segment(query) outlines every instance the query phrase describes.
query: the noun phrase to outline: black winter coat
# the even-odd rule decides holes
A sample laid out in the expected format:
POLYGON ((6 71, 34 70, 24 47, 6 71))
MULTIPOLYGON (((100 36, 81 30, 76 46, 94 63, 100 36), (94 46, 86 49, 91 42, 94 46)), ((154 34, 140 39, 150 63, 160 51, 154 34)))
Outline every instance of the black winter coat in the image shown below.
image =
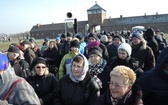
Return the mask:
MULTIPOLYGON (((120 99, 117 105, 143 105, 142 98, 142 93, 140 89, 137 85, 133 85, 132 90, 131 89, 132 93, 130 97, 126 99, 126 96, 128 95, 122 96, 124 97, 120 99)), ((95 105, 113 105, 111 99, 110 91, 108 88, 104 95, 99 96, 96 100, 94 104, 95 105)))
POLYGON ((161 63, 160 64, 151 70, 148 71, 144 73, 140 79, 138 81, 139 86, 142 88, 143 95, 143 99, 144 105, 168 105, 168 70, 165 69, 166 64, 168 64, 167 61, 168 63, 168 53, 161 61, 160 59, 161 63))
POLYGON ((95 100, 98 96, 99 95, 99 91, 94 81, 91 80, 91 76, 87 73, 87 74, 84 80, 79 83, 76 83, 72 81, 69 77, 69 74, 64 76, 60 79, 57 87, 55 88, 54 93, 54 105, 93 105, 93 104, 95 100))
POLYGON ((27 62, 30 66, 36 56, 34 52, 31 48, 27 48, 24 52, 24 57, 26 62, 27 62))
POLYGON ((133 45, 132 48, 132 52, 131 56, 134 58, 137 58, 142 64, 142 69, 145 71, 152 69, 155 65, 155 57, 151 48, 145 44, 143 43, 140 44, 136 46, 133 45))
POLYGON ((41 76, 35 75, 37 76, 30 76, 26 79, 27 81, 34 89, 39 98, 41 98, 43 101, 44 105, 52 105, 53 99, 53 91, 55 87, 56 85, 57 87, 57 80, 55 76, 53 74, 49 73, 49 74, 45 76, 46 75, 41 76))

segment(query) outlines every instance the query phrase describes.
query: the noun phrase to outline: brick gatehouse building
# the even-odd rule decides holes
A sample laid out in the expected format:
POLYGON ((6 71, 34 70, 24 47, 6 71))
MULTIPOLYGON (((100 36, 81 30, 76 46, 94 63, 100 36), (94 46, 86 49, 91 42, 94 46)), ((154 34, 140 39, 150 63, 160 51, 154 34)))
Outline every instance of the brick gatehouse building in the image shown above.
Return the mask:
MULTIPOLYGON (((158 14, 157 11, 155 15, 149 15, 139 16, 127 17, 123 17, 121 14, 119 18, 106 18, 106 10, 101 7, 96 3, 96 4, 89 9, 87 11, 88 17, 88 21, 79 21, 77 22, 78 26, 78 33, 80 33, 84 35, 87 32, 85 26, 88 25, 89 25, 89 30, 93 32, 95 29, 95 27, 99 25, 101 30, 103 30, 107 32, 119 30, 121 31, 124 30, 129 30, 134 26, 140 26, 151 27, 156 30, 156 29, 160 29, 162 31, 166 33, 168 33, 168 14, 158 14)), ((41 39, 46 37, 53 38, 66 32, 70 32, 74 33, 74 29, 73 27, 69 28, 70 27, 64 25, 66 24, 64 23, 53 23, 51 24, 46 24, 42 25, 38 24, 32 27, 32 28, 30 31, 30 37, 33 37, 37 39, 41 39), (66 27, 66 31, 65 28, 65 27, 66 27)))

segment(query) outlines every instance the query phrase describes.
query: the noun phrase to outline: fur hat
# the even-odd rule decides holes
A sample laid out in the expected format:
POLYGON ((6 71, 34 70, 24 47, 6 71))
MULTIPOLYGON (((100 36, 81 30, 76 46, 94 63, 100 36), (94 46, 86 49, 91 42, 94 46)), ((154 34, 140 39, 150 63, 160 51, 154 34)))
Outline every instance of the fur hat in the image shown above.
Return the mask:
POLYGON ((35 66, 40 63, 47 65, 47 60, 41 57, 38 57, 34 59, 31 65, 30 69, 32 70, 34 67, 35 66))
POLYGON ((120 43, 122 44, 118 47, 118 51, 119 49, 123 49, 129 54, 127 55, 131 56, 132 50, 131 46, 127 43, 120 43))
POLYGON ((8 69, 9 65, 9 61, 6 55, 2 53, 0 53, 0 72, 8 69))
POLYGON ((95 47, 90 48, 88 52, 90 57, 91 54, 95 54, 101 57, 102 57, 103 50, 98 46, 93 46, 95 47))
POLYGON ((142 36, 139 32, 135 32, 132 34, 132 38, 135 37, 136 37, 140 40, 142 40, 142 36))
POLYGON ((18 47, 14 46, 10 46, 8 49, 8 52, 19 53, 20 53, 20 49, 18 47))
POLYGON ((72 47, 76 47, 79 48, 79 41, 77 40, 72 40, 70 43, 71 48, 72 47))

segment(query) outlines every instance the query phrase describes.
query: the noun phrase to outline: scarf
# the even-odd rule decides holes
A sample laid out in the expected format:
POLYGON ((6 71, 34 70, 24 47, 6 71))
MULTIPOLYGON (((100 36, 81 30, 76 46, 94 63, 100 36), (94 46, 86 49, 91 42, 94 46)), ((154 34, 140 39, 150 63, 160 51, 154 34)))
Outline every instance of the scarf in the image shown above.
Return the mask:
POLYGON ((104 67, 105 67, 107 63, 106 60, 102 59, 101 60, 99 64, 93 65, 91 63, 90 59, 88 60, 89 64, 89 71, 92 77, 93 76, 94 78, 95 74, 97 76, 103 72, 104 71, 104 67))

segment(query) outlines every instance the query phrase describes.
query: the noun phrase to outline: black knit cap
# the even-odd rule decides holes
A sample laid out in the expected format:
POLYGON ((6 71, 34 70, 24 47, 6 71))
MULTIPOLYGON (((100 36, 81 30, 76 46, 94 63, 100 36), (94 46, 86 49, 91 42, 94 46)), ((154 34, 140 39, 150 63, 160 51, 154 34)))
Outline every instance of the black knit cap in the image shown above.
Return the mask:
POLYGON ((70 43, 71 48, 72 47, 76 47, 79 48, 79 41, 77 40, 72 40, 70 43))
POLYGON ((30 68, 31 71, 34 67, 35 66, 40 63, 45 64, 47 67, 47 60, 41 57, 36 57, 33 61, 30 68))
POLYGON ((70 32, 68 32, 67 35, 67 37, 73 37, 73 34, 70 32))
POLYGON ((62 33, 61 38, 66 38, 66 36, 67 35, 63 34, 62 33))
POLYGON ((90 48, 88 52, 90 57, 91 54, 96 54, 101 57, 102 57, 103 50, 98 46, 93 46, 95 47, 90 48))
POLYGON ((8 52, 19 53, 20 53, 20 49, 18 47, 14 46, 10 46, 8 49, 8 52))
POLYGON ((90 33, 88 37, 88 38, 91 37, 95 38, 97 41, 97 37, 96 34, 92 33, 90 33))

